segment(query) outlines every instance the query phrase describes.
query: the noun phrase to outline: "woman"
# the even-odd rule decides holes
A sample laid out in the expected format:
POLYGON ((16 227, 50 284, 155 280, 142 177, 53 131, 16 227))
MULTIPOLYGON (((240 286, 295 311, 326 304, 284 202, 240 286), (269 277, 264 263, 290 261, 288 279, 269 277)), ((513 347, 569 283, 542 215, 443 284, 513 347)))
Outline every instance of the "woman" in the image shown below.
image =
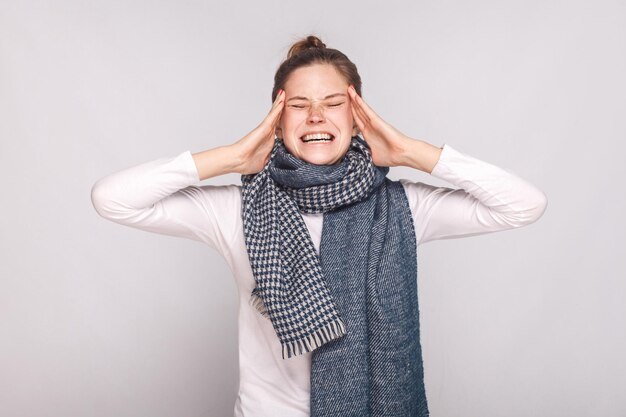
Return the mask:
POLYGON ((355 65, 341 52, 326 47, 316 36, 310 36, 294 44, 275 75, 271 110, 255 129, 233 144, 195 153, 187 152, 138 165, 104 177, 93 185, 92 200, 97 213, 112 221, 148 231, 198 240, 217 250, 231 266, 239 291, 239 346, 240 386, 235 408, 235 416, 389 416, 428 416, 423 379, 417 300, 417 246, 432 240, 475 235, 521 227, 535 222, 544 212, 548 201, 542 191, 512 173, 462 153, 445 143, 442 148, 408 137, 381 119, 361 97, 361 81, 355 65), (454 189, 405 180, 391 181, 386 176, 391 166, 410 166, 461 187, 454 189), (242 185, 198 186, 197 182, 228 173, 241 173, 242 185))

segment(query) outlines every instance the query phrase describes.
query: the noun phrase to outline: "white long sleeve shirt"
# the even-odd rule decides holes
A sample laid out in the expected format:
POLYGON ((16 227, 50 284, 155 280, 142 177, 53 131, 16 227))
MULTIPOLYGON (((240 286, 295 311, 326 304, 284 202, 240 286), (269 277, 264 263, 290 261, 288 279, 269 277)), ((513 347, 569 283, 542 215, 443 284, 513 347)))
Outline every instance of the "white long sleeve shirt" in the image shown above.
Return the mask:
MULTIPOLYGON (((280 343, 269 320, 259 315, 249 301, 255 283, 246 249, 242 223, 240 185, 199 185, 199 175, 190 150, 173 157, 166 157, 128 168, 101 178, 93 185, 91 197, 94 207, 101 216, 117 223, 152 232, 200 241, 219 252, 230 266, 238 288, 238 324, 240 383, 234 410, 235 417, 309 417, 311 353, 282 360, 280 343)), ((547 206, 547 198, 543 192, 517 175, 458 151, 444 143, 440 157, 431 174, 461 188, 438 187, 404 179, 399 180, 405 188, 414 221, 417 245, 433 240, 476 235, 524 226, 539 220, 547 206)), ((301 213, 318 254, 321 237, 323 213, 313 214, 301 213)))

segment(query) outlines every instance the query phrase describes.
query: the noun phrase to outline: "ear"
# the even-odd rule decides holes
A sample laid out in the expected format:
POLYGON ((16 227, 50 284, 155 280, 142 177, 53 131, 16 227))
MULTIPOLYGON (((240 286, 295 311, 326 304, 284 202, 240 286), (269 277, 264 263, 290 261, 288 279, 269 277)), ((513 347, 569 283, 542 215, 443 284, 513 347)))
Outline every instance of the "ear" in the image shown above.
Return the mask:
POLYGON ((353 126, 352 135, 353 137, 359 134, 360 132, 357 125, 356 124, 353 126))
POLYGON ((281 128, 277 126, 275 129, 275 133, 276 137, 281 138, 282 140, 283 136, 282 134, 282 130, 281 128))

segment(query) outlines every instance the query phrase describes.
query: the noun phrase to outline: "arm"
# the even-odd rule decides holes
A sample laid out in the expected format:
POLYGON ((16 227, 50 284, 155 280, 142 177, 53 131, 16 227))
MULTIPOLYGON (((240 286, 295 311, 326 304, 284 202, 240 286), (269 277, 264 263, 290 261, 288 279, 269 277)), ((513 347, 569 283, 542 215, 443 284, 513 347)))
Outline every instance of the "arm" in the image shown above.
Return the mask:
POLYGON ((218 250, 222 255, 226 253, 228 245, 236 230, 240 193, 236 185, 218 186, 210 185, 196 186, 200 179, 197 163, 202 166, 205 177, 214 176, 227 171, 218 161, 224 161, 219 149, 202 152, 198 159, 189 150, 174 157, 161 158, 119 171, 99 179, 92 187, 91 198, 95 210, 104 218, 120 224, 151 232, 201 241, 218 250))
POLYGON ((431 240, 475 235, 529 225, 540 217, 547 207, 547 199, 544 193, 528 182, 510 172, 456 151, 447 144, 439 148, 424 141, 412 139, 383 120, 357 93, 353 85, 347 89, 351 100, 351 111, 357 125, 370 147, 374 164, 380 166, 406 166, 423 171, 461 187, 457 189, 441 187, 401 180, 406 190, 414 220, 418 245, 431 240))
POLYGON ((275 129, 284 105, 284 93, 280 90, 269 113, 259 125, 236 143, 193 154, 187 150, 173 158, 163 158, 125 169, 100 179, 92 186, 91 197, 94 208, 102 217, 121 224, 152 232, 187 238, 204 242, 225 255, 240 226, 241 204, 240 187, 235 185, 219 186, 195 186, 196 182, 227 173, 252 174, 262 170, 274 145, 275 129))
MULTIPOLYGON (((415 223, 418 245, 432 240, 464 237, 505 230, 525 226, 537 221, 545 212, 547 205, 547 197, 543 192, 527 181, 508 171, 460 152, 446 143, 439 153, 439 157, 431 171, 431 175, 449 182, 461 188, 437 187, 419 182, 401 180, 407 192, 415 223)), ((427 167, 429 162, 421 162, 420 166, 427 167)))

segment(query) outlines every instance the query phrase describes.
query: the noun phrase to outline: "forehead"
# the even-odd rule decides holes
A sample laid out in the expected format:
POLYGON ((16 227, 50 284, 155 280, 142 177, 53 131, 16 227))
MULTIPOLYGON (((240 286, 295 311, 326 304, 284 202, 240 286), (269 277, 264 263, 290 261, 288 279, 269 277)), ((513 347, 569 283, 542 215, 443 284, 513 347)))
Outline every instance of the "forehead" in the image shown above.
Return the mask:
POLYGON ((348 86, 347 82, 344 78, 332 65, 326 64, 315 64, 317 65, 299 68, 291 73, 285 85, 285 91, 288 99, 295 96, 311 99, 321 100, 330 95, 337 93, 344 93, 348 86))

